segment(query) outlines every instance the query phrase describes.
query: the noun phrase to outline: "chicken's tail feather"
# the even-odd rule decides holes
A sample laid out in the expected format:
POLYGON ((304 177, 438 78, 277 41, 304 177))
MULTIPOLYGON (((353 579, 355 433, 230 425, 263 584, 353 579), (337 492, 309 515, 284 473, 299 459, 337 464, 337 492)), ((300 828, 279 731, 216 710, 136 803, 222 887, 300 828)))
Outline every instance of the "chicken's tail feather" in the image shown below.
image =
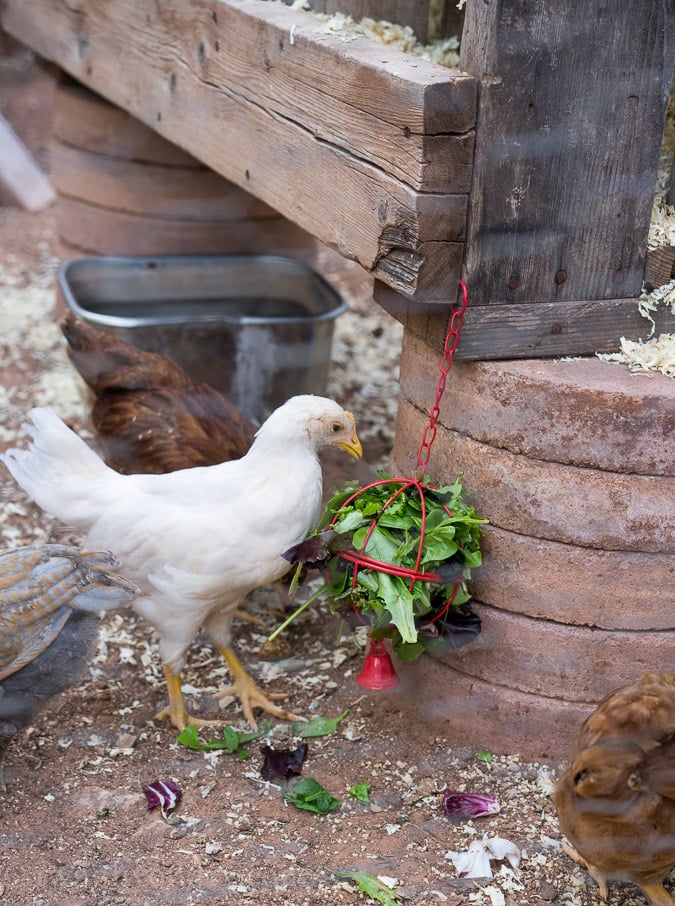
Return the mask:
POLYGON ((20 486, 45 510, 61 520, 79 527, 87 527, 100 511, 100 495, 102 486, 113 492, 110 482, 101 479, 114 477, 123 478, 107 467, 101 459, 87 444, 65 425, 57 415, 48 409, 36 408, 29 413, 32 423, 23 426, 33 440, 27 449, 8 449, 0 458, 20 486))

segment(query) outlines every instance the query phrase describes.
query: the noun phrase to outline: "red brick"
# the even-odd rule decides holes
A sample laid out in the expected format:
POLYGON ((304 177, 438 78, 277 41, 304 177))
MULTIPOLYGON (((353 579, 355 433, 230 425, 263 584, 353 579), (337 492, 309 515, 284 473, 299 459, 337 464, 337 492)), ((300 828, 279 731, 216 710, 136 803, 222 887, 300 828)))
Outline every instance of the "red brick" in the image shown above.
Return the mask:
MULTIPOLYGON (((674 475, 675 381, 661 374, 633 374, 624 366, 606 363, 594 358, 568 361, 526 360, 491 362, 453 362, 441 406, 441 424, 475 439, 529 457, 614 471, 644 474, 674 475)), ((405 333, 401 362, 401 396, 427 412, 434 402, 439 356, 409 330, 405 333)))
MULTIPOLYGON (((463 472, 465 487, 478 511, 499 527, 525 535, 600 549, 664 553, 675 550, 675 483, 667 476, 632 475, 585 468, 532 458, 477 441, 439 425, 427 472, 429 478, 440 483, 449 480, 458 472, 463 472)), ((400 402, 393 458, 397 471, 410 471, 414 466, 418 444, 428 417, 402 398, 400 402)))
POLYGON ((474 571, 471 586, 472 593, 479 601, 533 617, 609 629, 631 630, 648 629, 675 629, 675 559, 672 555, 621 551, 604 551, 529 537, 489 526, 482 543, 484 562, 482 567, 474 571))
POLYGON ((447 737, 452 747, 466 746, 499 754, 518 753, 525 758, 556 763, 568 756, 571 743, 585 717, 593 710, 594 704, 567 701, 560 697, 551 698, 517 691, 502 684, 492 684, 464 674, 430 657, 422 657, 411 663, 395 663, 402 683, 398 690, 387 694, 388 698, 413 720, 432 721, 439 734, 447 737))
POLYGON ((450 651, 436 658, 466 675, 494 684, 533 694, 579 702, 595 702, 615 688, 634 679, 649 670, 675 672, 675 630, 649 631, 610 631, 533 618, 484 605, 474 604, 482 620, 482 631, 474 642, 457 651, 450 651))

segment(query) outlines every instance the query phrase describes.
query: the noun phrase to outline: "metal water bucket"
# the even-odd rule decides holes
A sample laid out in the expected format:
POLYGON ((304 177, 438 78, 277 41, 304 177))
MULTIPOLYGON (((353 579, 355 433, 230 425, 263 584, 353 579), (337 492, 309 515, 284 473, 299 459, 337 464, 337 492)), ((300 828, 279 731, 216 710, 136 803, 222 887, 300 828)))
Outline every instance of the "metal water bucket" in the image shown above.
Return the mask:
POLYGON ((306 393, 325 394, 335 318, 347 309, 347 304, 322 276, 298 259, 271 255, 230 256, 91 257, 68 260, 61 266, 58 278, 59 291, 67 307, 85 321, 140 348, 168 356, 177 362, 195 383, 204 382, 219 390, 254 421, 261 422, 271 411, 292 395, 306 393))

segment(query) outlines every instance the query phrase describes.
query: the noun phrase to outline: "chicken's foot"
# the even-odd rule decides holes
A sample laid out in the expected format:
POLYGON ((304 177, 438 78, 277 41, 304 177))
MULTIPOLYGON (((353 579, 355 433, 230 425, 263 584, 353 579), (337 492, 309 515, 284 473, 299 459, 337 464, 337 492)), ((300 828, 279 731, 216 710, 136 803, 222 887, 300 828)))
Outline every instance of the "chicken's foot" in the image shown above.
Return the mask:
POLYGON ((239 619, 245 622, 249 622, 259 628, 264 629, 266 628, 266 624, 262 619, 243 608, 238 608, 235 612, 235 616, 239 619))
POLYGON ((585 868, 598 885, 599 889, 599 893, 602 899, 606 901, 608 894, 608 889, 607 882, 603 874, 594 866, 589 863, 571 846, 566 843, 562 843, 562 849, 567 855, 584 868, 585 868))
POLYGON ((155 720, 161 720, 168 717, 173 725, 180 731, 184 730, 188 725, 199 726, 211 726, 222 725, 222 721, 206 720, 190 716, 186 709, 182 692, 180 677, 172 672, 168 667, 163 667, 169 698, 169 705, 155 716, 155 720))
POLYGON ((232 685, 216 693, 216 697, 222 698, 228 695, 234 695, 239 698, 245 718, 253 728, 257 728, 257 723, 253 714, 253 708, 257 707, 280 719, 292 721, 305 719, 300 716, 287 711, 277 706, 272 702, 285 699, 286 695, 270 693, 267 695, 258 687, 253 679, 245 669, 231 647, 218 648, 226 661, 234 681, 232 685))

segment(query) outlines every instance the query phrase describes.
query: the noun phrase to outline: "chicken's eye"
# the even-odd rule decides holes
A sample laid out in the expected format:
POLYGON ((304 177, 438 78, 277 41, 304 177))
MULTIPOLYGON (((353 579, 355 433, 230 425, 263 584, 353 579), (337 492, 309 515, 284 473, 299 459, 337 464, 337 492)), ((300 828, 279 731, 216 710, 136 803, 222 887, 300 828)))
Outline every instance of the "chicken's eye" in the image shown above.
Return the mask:
POLYGON ((339 433, 342 429, 342 425, 339 423, 333 423, 331 427, 331 431, 335 434, 339 433))

